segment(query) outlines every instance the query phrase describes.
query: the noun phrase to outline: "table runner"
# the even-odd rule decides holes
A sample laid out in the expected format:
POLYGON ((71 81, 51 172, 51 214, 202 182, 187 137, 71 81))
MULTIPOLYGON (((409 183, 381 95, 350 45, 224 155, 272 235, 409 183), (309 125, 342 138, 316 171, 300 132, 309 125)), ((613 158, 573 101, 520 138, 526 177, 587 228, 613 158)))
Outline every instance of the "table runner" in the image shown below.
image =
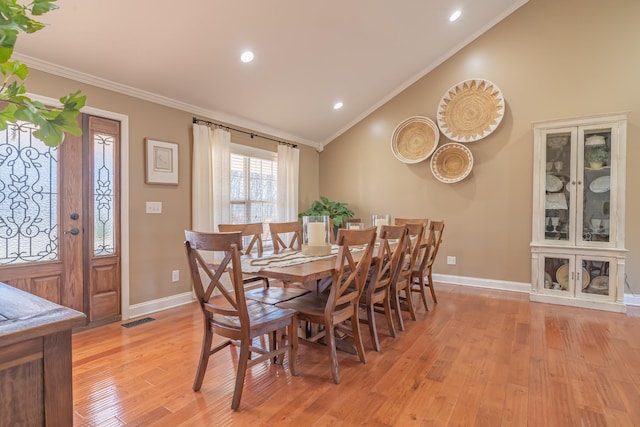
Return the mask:
POLYGON ((259 258, 244 258, 242 261, 242 271, 246 273, 252 273, 259 272, 262 268, 271 267, 282 267, 295 265, 333 257, 338 253, 338 245, 332 245, 331 252, 329 255, 319 256, 311 256, 304 254, 300 251, 292 251, 290 250, 275 254, 259 258))

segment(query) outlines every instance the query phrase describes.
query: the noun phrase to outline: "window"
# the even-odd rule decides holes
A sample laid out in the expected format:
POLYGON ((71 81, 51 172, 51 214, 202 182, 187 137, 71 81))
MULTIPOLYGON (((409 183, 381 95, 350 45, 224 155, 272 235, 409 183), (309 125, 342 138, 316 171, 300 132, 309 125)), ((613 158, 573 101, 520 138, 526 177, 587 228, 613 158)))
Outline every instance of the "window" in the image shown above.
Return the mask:
POLYGON ((231 223, 251 223, 260 222, 267 223, 275 221, 277 217, 277 185, 278 165, 276 153, 231 143, 230 168, 230 215, 231 223))

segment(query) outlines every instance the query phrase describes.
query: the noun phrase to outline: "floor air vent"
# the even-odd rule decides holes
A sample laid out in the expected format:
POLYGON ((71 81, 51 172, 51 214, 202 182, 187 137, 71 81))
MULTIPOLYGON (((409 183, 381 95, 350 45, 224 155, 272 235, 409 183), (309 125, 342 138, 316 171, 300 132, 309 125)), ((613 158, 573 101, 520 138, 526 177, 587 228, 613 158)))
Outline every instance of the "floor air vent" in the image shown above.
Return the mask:
POLYGON ((122 324, 121 326, 128 328, 129 328, 145 323, 155 320, 154 318, 149 317, 145 317, 140 319, 139 319, 126 323, 122 324))

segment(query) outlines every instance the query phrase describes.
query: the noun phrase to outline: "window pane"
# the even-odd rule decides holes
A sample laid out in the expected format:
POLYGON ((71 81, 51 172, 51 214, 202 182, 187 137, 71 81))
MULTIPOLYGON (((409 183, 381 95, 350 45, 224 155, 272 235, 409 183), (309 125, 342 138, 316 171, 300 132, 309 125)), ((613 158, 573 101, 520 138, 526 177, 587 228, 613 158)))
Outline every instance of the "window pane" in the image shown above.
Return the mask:
POLYGON ((94 234, 93 238, 95 255, 111 255, 115 253, 115 235, 114 212, 115 207, 114 192, 115 179, 114 181, 115 141, 113 136, 108 135, 94 134, 93 142, 94 146, 94 167, 93 178, 94 234))
POLYGON ((0 264, 13 264, 58 259, 58 153, 56 148, 49 147, 33 136, 35 125, 21 122, 17 124, 8 124, 7 128, 0 132, 0 264))
MULTIPOLYGON (((271 161, 258 153, 259 157, 254 157, 242 151, 233 153, 230 158, 231 174, 231 180, 230 197, 232 202, 230 208, 232 223, 271 222, 275 220, 277 193, 277 160, 274 152, 271 161)), ((268 240, 268 232, 263 238, 268 240)))

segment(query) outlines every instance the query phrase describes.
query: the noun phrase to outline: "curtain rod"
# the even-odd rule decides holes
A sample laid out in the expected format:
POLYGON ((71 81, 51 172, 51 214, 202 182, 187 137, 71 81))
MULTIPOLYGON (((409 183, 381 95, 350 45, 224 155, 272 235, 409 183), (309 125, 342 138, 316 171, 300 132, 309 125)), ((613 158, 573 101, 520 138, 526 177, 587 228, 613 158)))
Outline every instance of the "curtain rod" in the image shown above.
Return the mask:
POLYGON ((275 139, 255 133, 242 130, 218 123, 200 119, 193 117, 193 124, 205 124, 209 126, 214 126, 228 130, 232 130, 238 132, 248 135, 252 138, 257 137, 275 142, 282 145, 286 145, 294 148, 298 148, 297 144, 294 144, 287 142, 275 139))

